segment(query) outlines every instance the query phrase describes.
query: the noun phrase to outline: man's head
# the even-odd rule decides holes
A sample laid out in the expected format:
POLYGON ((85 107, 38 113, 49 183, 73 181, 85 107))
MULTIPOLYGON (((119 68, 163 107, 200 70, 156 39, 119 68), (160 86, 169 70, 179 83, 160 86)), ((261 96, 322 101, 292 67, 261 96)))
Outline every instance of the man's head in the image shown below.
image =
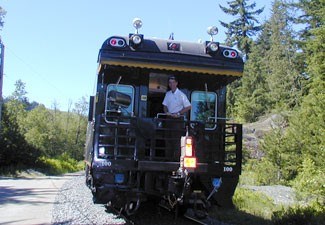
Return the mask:
POLYGON ((170 76, 168 79, 168 83, 169 87, 172 91, 173 93, 176 89, 178 84, 178 81, 176 77, 174 76, 170 76))

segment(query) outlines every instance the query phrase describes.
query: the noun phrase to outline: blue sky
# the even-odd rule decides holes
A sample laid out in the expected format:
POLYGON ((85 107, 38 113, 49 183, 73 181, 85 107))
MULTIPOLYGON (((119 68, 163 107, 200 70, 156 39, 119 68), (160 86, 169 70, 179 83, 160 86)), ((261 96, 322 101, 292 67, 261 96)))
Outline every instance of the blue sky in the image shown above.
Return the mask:
MULTIPOLYGON (((8 12, 4 19, 5 23, 0 34, 5 47, 3 96, 9 96, 15 89, 14 83, 19 79, 26 83, 27 98, 31 101, 36 101, 51 109, 55 101, 61 110, 67 110, 69 103, 74 103, 83 96, 87 97, 93 93, 96 80, 97 60, 98 51, 105 39, 112 35, 127 35, 135 31, 132 25, 133 18, 138 17, 142 19, 143 25, 140 31, 146 37, 168 38, 173 31, 175 40, 184 40, 191 41, 206 40, 210 38, 206 32, 208 26, 216 25, 219 29, 219 33, 214 39, 221 42, 225 41, 225 29, 220 25, 219 20, 231 22, 232 18, 224 14, 219 7, 219 3, 227 7, 226 0, 216 0, 193 1, 185 0, 162 0, 158 1, 150 0, 123 1, 101 0, 0 0, 0 6, 8 12)), ((264 11, 259 17, 260 21, 265 21, 270 13, 270 1, 264 0, 256 0, 257 8, 266 6, 264 11)))

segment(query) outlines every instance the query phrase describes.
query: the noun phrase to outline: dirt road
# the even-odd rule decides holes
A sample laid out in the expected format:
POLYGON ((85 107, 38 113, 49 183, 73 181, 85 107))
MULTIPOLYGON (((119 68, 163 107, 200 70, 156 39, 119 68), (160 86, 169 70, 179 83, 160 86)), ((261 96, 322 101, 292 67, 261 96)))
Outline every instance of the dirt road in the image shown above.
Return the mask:
POLYGON ((41 176, 33 178, 12 178, 0 177, 0 225, 5 224, 26 224, 30 225, 39 224, 51 224, 53 203, 58 192, 64 182, 79 174, 69 174, 64 176, 41 176))

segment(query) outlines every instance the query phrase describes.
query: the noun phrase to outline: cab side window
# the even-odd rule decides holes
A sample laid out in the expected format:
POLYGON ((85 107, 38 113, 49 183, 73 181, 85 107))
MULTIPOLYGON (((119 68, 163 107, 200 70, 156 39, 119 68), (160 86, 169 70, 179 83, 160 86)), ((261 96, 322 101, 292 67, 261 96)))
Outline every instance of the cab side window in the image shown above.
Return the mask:
POLYGON ((121 85, 111 84, 107 86, 106 97, 106 104, 105 109, 106 113, 112 112, 116 112, 120 113, 121 116, 132 116, 134 111, 134 89, 132 86, 128 85, 121 85), (131 99, 131 103, 126 107, 124 107, 120 105, 113 104, 110 100, 110 93, 114 93, 113 92, 123 93, 125 95, 129 96, 131 99))
POLYGON ((216 93, 212 92, 197 91, 193 91, 191 95, 191 103, 192 107, 190 117, 191 120, 196 121, 200 121, 206 123, 207 123, 205 127, 207 129, 215 129, 216 125, 217 124, 213 124, 217 121, 217 97, 216 93))

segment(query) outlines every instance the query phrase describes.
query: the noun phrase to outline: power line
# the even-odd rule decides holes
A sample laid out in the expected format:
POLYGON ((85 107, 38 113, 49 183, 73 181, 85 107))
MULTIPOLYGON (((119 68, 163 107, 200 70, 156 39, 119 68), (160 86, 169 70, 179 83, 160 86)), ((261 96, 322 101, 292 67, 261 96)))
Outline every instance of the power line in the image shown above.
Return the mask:
POLYGON ((6 47, 9 52, 20 61, 35 75, 41 78, 42 80, 53 88, 60 93, 64 95, 64 92, 47 80, 42 74, 35 70, 33 66, 32 66, 23 59, 17 55, 14 51, 7 47, 6 47))

